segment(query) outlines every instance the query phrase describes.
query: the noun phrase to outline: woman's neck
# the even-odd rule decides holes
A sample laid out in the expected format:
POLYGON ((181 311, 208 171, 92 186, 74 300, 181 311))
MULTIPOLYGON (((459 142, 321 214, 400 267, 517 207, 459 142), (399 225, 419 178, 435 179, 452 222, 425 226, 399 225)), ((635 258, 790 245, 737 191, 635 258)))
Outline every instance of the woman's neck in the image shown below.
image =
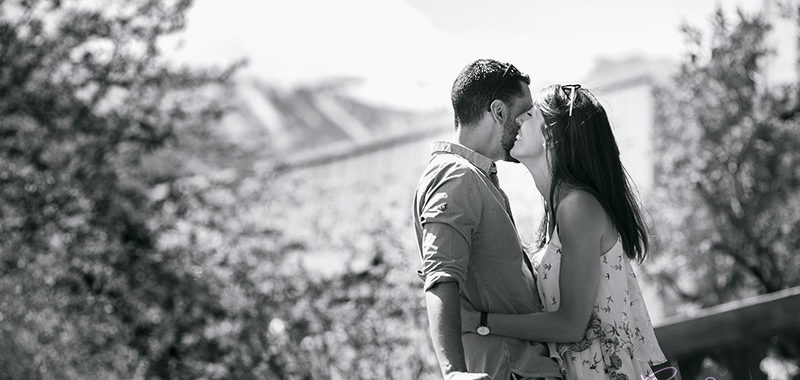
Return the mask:
MULTIPOLYGON (((545 202, 545 208, 550 207, 549 203, 550 189, 552 178, 546 160, 539 158, 541 159, 520 159, 520 161, 527 169, 531 174, 534 180, 536 188, 543 198, 545 202)), ((545 226, 544 225, 547 242, 549 240, 554 228, 552 224, 552 220, 548 220, 545 226)), ((549 217, 552 219, 552 215, 549 217)))
POLYGON ((521 159, 520 161, 527 169, 531 174, 534 180, 537 189, 544 199, 549 202, 549 195, 552 176, 550 172, 546 161, 542 159, 521 159))

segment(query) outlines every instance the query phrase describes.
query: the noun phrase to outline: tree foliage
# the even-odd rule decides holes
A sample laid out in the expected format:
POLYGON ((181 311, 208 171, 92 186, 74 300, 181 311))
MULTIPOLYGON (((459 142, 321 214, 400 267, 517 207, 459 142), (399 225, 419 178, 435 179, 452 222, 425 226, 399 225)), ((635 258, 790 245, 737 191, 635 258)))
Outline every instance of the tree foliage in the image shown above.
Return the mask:
POLYGON ((174 67, 164 60, 158 46, 159 38, 182 28, 189 1, 132 1, 106 2, 93 7, 84 1, 0 1, 0 233, 3 237, 0 246, 0 370, 4 378, 67 378, 147 376, 167 376, 181 370, 175 363, 187 364, 175 341, 218 305, 208 284, 195 278, 184 254, 157 250, 158 230, 153 225, 149 189, 156 176, 146 176, 142 160, 173 142, 180 131, 201 131, 224 111, 213 93, 225 90, 231 71, 197 70, 174 67))
POLYGON ((765 38, 771 27, 760 18, 739 12, 736 20, 732 21, 719 10, 713 21, 711 34, 706 40, 697 29, 686 27, 684 32, 689 42, 689 51, 672 86, 665 88, 659 95, 660 112, 657 123, 657 199, 656 208, 665 211, 659 218, 658 237, 662 260, 668 260, 657 275, 669 287, 695 306, 707 306, 753 294, 772 292, 800 284, 800 275, 795 269, 800 262, 800 211, 800 139, 797 82, 771 88, 765 81, 765 62, 772 54, 765 38))
MULTIPOLYGON (((751 16, 739 11, 733 20, 720 9, 713 18, 710 35, 704 36, 698 29, 686 26, 683 32, 687 39, 687 53, 673 82, 657 92, 658 111, 655 144, 657 161, 655 194, 649 206, 654 210, 657 244, 651 263, 642 268, 669 294, 677 295, 677 313, 800 285, 800 254, 800 140, 800 88, 796 82, 770 86, 767 81, 766 63, 775 53, 769 45, 770 25, 759 16, 751 16)), ((797 336, 783 336, 777 347, 784 357, 800 358, 797 336)), ((798 21, 796 8, 792 17, 798 21)))
POLYGON ((59 378, 375 378, 421 378, 438 375, 425 330, 421 285, 407 261, 416 259, 406 216, 406 192, 364 198, 350 209, 382 210, 362 219, 336 212, 319 196, 333 190, 273 170, 267 153, 229 144, 214 131, 229 105, 225 102, 236 66, 222 70, 175 67, 161 53, 158 40, 183 28, 191 1, 147 0, 98 2, 45 0, 0 1, 0 237, 0 377, 14 379, 59 378), (322 252, 349 259, 343 270, 325 276, 308 269, 301 258, 322 252))
MULTIPOLYGON (((800 285, 800 189, 800 101, 800 65, 792 83, 769 84, 768 62, 776 53, 770 45, 771 25, 758 15, 752 16, 740 11, 732 18, 719 9, 714 16, 708 36, 688 25, 682 29, 687 41, 687 52, 672 82, 656 91, 657 110, 655 128, 656 186, 649 206, 655 210, 656 253, 643 268, 646 274, 669 294, 676 296, 669 312, 679 313, 800 285)), ((761 338, 769 342, 769 351, 796 368, 800 355, 797 335, 786 331, 767 337, 756 337, 745 345, 755 345, 761 338)), ((710 355, 725 365, 736 364, 721 351, 710 355)), ((786 16, 800 23, 799 9, 787 9, 786 16)))

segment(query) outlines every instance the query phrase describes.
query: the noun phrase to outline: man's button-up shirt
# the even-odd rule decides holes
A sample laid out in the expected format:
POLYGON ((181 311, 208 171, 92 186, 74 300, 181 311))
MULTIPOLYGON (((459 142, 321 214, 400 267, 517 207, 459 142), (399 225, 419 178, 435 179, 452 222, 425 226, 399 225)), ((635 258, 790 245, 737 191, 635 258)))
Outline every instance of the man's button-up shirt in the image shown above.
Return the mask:
MULTIPOLYGON (((476 310, 497 313, 522 314, 542 311, 534 279, 515 228, 506 196, 490 178, 497 169, 491 159, 458 144, 436 141, 433 154, 418 184, 414 201, 414 223, 422 264, 420 274, 426 291, 438 282, 453 281, 457 283, 462 300, 476 310)), ((485 336, 469 333, 462 336, 469 371, 486 372, 498 379, 508 379, 512 371, 525 377, 560 377, 558 367, 548 356, 547 347, 541 344, 492 335, 485 336)))

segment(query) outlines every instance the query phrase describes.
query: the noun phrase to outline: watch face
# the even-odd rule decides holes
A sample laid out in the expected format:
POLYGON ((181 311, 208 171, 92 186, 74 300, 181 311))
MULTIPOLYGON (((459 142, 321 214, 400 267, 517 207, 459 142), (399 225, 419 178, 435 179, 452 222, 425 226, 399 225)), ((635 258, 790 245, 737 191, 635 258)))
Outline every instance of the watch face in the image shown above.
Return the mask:
POLYGON ((490 331, 491 330, 487 327, 489 326, 479 326, 477 329, 477 333, 482 336, 484 336, 489 335, 490 331))

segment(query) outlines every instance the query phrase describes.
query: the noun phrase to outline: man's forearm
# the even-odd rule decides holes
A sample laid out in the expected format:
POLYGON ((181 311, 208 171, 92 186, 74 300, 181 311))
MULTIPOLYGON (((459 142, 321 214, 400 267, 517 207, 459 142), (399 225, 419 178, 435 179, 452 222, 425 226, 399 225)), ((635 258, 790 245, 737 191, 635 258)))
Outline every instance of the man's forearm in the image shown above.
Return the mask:
POLYGON ((435 285, 425 293, 426 297, 427 312, 429 320, 429 330, 440 366, 444 376, 453 371, 467 372, 461 338, 460 305, 458 286, 456 282, 444 282, 435 285))

